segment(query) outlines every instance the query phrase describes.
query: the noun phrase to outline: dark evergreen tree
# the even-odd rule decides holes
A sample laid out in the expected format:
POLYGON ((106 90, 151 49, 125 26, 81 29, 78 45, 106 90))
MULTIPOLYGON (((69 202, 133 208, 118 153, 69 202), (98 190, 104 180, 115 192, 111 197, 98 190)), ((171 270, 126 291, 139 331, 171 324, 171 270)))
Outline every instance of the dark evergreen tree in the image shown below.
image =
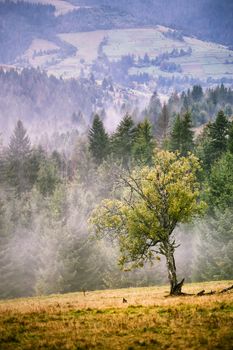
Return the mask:
POLYGON ((28 171, 28 167, 30 159, 31 153, 30 139, 27 135, 27 132, 23 125, 23 123, 19 120, 16 125, 14 132, 11 138, 10 143, 8 147, 7 158, 7 179, 10 185, 14 187, 17 193, 20 194, 30 189, 31 186, 30 181, 30 177, 28 171))
POLYGON ((41 164, 45 161, 46 157, 46 156, 45 152, 41 146, 37 147, 39 148, 33 148, 30 155, 28 162, 28 173, 30 184, 33 185, 36 183, 38 176, 39 171, 41 164))
POLYGON ((112 138, 112 149, 114 156, 121 160, 124 167, 128 167, 130 164, 132 157, 132 152, 135 140, 136 134, 136 129, 132 117, 127 114, 122 120, 117 128, 117 129, 112 138))
POLYGON ((224 210, 228 208, 233 208, 233 154, 227 152, 212 166, 210 174, 208 177, 208 187, 207 198, 206 198, 210 208, 213 210, 217 208, 220 210, 224 210))
POLYGON ((184 92, 183 99, 183 107, 185 112, 188 112, 190 107, 190 100, 188 96, 188 94, 187 96, 184 92))
POLYGON ((217 116, 215 122, 207 124, 201 136, 198 138, 197 143, 196 152, 198 156, 202 161, 203 167, 209 174, 211 167, 214 163, 216 161, 225 153, 230 144, 228 140, 229 128, 229 122, 223 112, 224 111, 220 111, 217 116))
POLYGON ((194 145, 193 136, 194 134, 192 130, 192 123, 191 114, 187 111, 182 117, 178 114, 175 120, 172 131, 171 130, 170 141, 170 150, 173 151, 179 151, 182 156, 186 156, 188 152, 193 150, 194 145))
POLYGON ((4 152, 1 138, 1 133, 0 136, 0 185, 3 184, 6 178, 5 174, 6 168, 5 160, 5 156, 4 152))
POLYGON ((175 119, 171 132, 169 143, 169 147, 171 151, 176 151, 181 149, 182 137, 182 122, 180 114, 178 114, 175 119))
POLYGON ((108 135, 105 130, 103 123, 98 115, 95 115, 92 125, 91 129, 89 131, 89 149, 92 155, 94 160, 98 165, 102 163, 109 153, 109 139, 108 135))
POLYGON ((57 185, 61 182, 61 178, 60 178, 58 169, 56 163, 52 160, 46 159, 42 162, 41 162, 37 177, 36 186, 40 193, 44 196, 48 196, 52 195, 55 190, 57 185))
POLYGON ((9 232, 9 226, 6 221, 5 216, 5 210, 3 201, 0 198, 0 277, 1 275, 0 282, 0 298, 6 298, 11 295, 10 294, 10 282, 11 278, 9 255, 9 245, 10 241, 9 232))
POLYGON ((195 102, 199 102, 203 97, 203 91, 201 86, 199 85, 194 85, 191 93, 192 97, 192 98, 195 102))
POLYGON ((196 281, 228 280, 233 280, 233 268, 232 270, 233 262, 233 214, 232 209, 228 209, 223 212, 215 211, 214 218, 210 218, 206 223, 201 222, 198 228, 199 235, 198 238, 198 243, 196 249, 196 257, 193 266, 193 280, 196 281))
MULTIPOLYGON (((158 119, 161 112, 162 108, 160 100, 156 91, 155 91, 152 96, 150 100, 150 102, 148 108, 145 113, 147 117, 151 122, 154 129, 158 119)), ((152 130, 154 131, 156 130, 152 130)))
POLYGON ((36 261, 36 257, 38 237, 34 237, 35 226, 33 225, 32 214, 32 209, 29 194, 24 192, 20 197, 8 196, 8 200, 3 207, 3 218, 3 225, 0 230, 1 231, 0 238, 0 294, 2 298, 10 298, 32 296, 34 292, 36 261))
POLYGON ((151 123, 147 120, 149 119, 145 119, 143 122, 139 123, 136 129, 135 137, 135 141, 133 145, 132 152, 133 158, 136 163, 141 165, 146 164, 151 164, 152 159, 153 151, 155 147, 155 141, 152 134, 152 128, 151 123))
POLYGON ((223 111, 219 111, 219 112, 216 118, 215 122, 210 125, 210 142, 211 142, 210 146, 210 150, 213 158, 217 159, 226 151, 227 147, 227 139, 229 124, 228 120, 225 115, 223 111))
POLYGON ((202 166, 205 171, 205 175, 203 173, 203 177, 209 173, 211 167, 212 161, 210 158, 209 154, 210 152, 210 145, 209 126, 211 124, 207 124, 204 128, 202 132, 197 138, 195 144, 195 153, 201 161, 202 162, 202 166))
POLYGON ((228 149, 232 155, 233 153, 233 123, 232 121, 229 125, 228 138, 228 146, 227 144, 228 149))
POLYGON ((162 142, 167 139, 169 130, 169 112, 166 103, 164 103, 160 114, 155 127, 155 134, 157 138, 160 142, 162 142))
POLYGON ((181 154, 183 155, 187 155, 188 152, 193 150, 194 146, 194 140, 193 142, 194 134, 194 133, 192 129, 192 118, 190 113, 188 112, 186 112, 183 117, 182 122, 183 126, 182 127, 183 136, 181 154))

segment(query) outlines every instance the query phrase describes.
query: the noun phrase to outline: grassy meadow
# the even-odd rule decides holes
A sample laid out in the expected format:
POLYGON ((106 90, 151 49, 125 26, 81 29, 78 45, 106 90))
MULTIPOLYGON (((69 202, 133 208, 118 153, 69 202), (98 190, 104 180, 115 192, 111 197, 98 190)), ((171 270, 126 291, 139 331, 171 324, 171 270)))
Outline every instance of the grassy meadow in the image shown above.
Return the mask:
POLYGON ((170 73, 162 71, 157 67, 152 66, 148 67, 135 68, 130 69, 129 74, 134 74, 147 73, 154 77, 161 76, 165 77, 178 76, 176 77, 186 76, 204 79, 211 77, 218 79, 233 75, 233 64, 225 64, 226 59, 232 62, 233 58, 233 52, 226 47, 218 44, 202 41, 195 38, 184 37, 184 41, 171 40, 162 34, 168 29, 164 27, 158 26, 153 28, 140 28, 107 30, 100 30, 91 32, 73 33, 64 33, 59 35, 60 39, 72 45, 77 48, 77 52, 76 56, 67 58, 49 68, 50 72, 56 75, 62 74, 67 77, 71 76, 80 72, 81 67, 88 66, 97 58, 99 45, 104 38, 108 38, 107 45, 104 46, 104 52, 110 60, 118 60, 124 55, 132 54, 143 57, 147 53, 152 59, 160 54, 166 52, 170 52, 174 49, 185 49, 192 48, 192 52, 191 56, 172 58, 168 61, 181 65, 183 73, 170 73), (80 64, 81 60, 84 60, 85 64, 80 64))
MULTIPOLYGON (((136 288, 90 292, 50 296, 0 301, 0 350, 70 349, 74 350, 83 349, 117 349, 121 350, 150 349, 232 349, 233 339, 233 292, 200 297, 195 296, 177 297, 165 297, 169 291, 169 287, 136 288), (127 303, 123 303, 123 298, 127 299, 127 303)), ((203 289, 207 291, 214 290, 218 291, 233 284, 232 281, 223 281, 184 285, 184 292, 195 293, 203 289)))
POLYGON ((129 54, 142 57, 147 53, 152 59, 163 53, 170 52, 174 49, 182 49, 187 50, 191 47, 192 51, 191 56, 186 56, 174 58, 170 58, 169 61, 180 65, 182 69, 182 73, 175 72, 171 73, 160 70, 158 66, 140 67, 134 67, 129 70, 129 74, 137 74, 146 73, 155 78, 159 76, 166 77, 181 77, 185 76, 203 79, 210 77, 217 79, 224 77, 231 77, 233 73, 233 51, 224 46, 219 44, 202 41, 195 38, 184 37, 184 41, 173 40, 168 38, 162 34, 168 30, 166 27, 159 26, 151 28, 143 28, 100 30, 87 32, 69 33, 62 33, 58 35, 59 39, 74 46, 77 50, 76 55, 62 58, 59 55, 59 47, 51 41, 39 39, 34 39, 30 46, 21 57, 25 59, 35 68, 39 67, 47 69, 49 73, 66 78, 78 77, 82 69, 86 72, 90 72, 91 66, 94 61, 98 56, 98 48, 104 38, 108 39, 106 44, 103 48, 104 52, 111 61, 118 60, 124 55, 129 54))

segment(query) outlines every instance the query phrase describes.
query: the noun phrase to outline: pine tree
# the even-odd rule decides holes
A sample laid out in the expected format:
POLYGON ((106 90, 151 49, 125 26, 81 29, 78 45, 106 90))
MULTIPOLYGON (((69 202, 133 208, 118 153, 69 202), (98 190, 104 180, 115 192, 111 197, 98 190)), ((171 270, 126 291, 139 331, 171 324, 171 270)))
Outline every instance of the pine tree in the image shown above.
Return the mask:
POLYGON ((192 125, 191 114, 187 111, 182 117, 178 114, 175 120, 173 128, 171 132, 170 139, 170 150, 173 151, 179 151, 182 156, 186 156, 188 152, 193 150, 194 145, 193 136, 194 134, 192 130, 192 125))
POLYGON ((3 147, 1 136, 1 133, 0 136, 0 184, 4 184, 3 183, 6 177, 5 174, 6 169, 5 158, 3 147))
MULTIPOLYGON (((152 96, 150 100, 149 107, 148 105, 148 110, 146 111, 146 115, 151 122, 153 126, 153 128, 156 124, 162 109, 160 100, 156 91, 155 91, 152 96)), ((154 129, 153 131, 155 131, 154 129)))
POLYGON ((201 86, 199 85, 194 85, 192 91, 192 97, 194 101, 198 102, 202 99, 203 95, 203 91, 201 86))
POLYGON ((72 292, 76 291, 104 288, 102 273, 106 267, 105 251, 101 252, 98 242, 90 239, 87 230, 87 220, 89 216, 90 206, 93 206, 96 198, 94 193, 83 188, 83 186, 75 184, 73 187, 64 185, 57 187, 54 193, 49 199, 49 214, 44 212, 45 219, 39 237, 39 259, 41 262, 37 274, 37 281, 35 289, 38 294, 44 294, 62 292, 72 292))
POLYGON ((170 147, 169 147, 171 151, 181 150, 182 136, 182 123, 180 114, 177 114, 176 118, 175 119, 173 127, 171 132, 170 139, 170 147))
POLYGON ((109 139, 108 135, 105 130, 103 123, 98 115, 95 115, 91 129, 89 131, 89 149, 92 155, 94 160, 98 165, 102 163, 109 153, 109 139))
POLYGON ((136 129, 135 143, 133 144, 132 153, 135 163, 142 165, 151 164, 152 159, 153 151, 155 147, 155 140, 153 139, 151 123, 146 118, 143 122, 139 123, 136 129))
POLYGON ((112 149, 114 156, 121 160, 122 162, 123 167, 128 167, 130 164, 132 157, 132 153, 133 147, 135 140, 136 134, 136 130, 132 117, 127 114, 120 123, 117 129, 112 138, 112 149))
POLYGON ((207 124, 207 125, 204 129, 202 134, 199 138, 197 143, 196 152, 198 156, 201 160, 204 168, 208 175, 209 175, 212 165, 227 151, 227 147, 230 151, 231 147, 231 137, 228 137, 230 130, 230 126, 229 122, 226 117, 222 111, 220 111, 217 116, 215 122, 207 124))
POLYGON ((198 241, 196 249, 196 257, 193 266, 193 277, 194 281, 224 280, 233 279, 233 268, 232 270, 233 262, 233 216, 232 209, 227 209, 223 212, 215 211, 214 218, 210 218, 206 223, 201 222, 198 231, 198 241))
POLYGON ((227 138, 229 126, 229 123, 223 111, 219 111, 217 115, 216 119, 214 123, 210 124, 210 130, 209 134, 210 138, 210 154, 212 161, 216 160, 217 159, 226 151, 227 147, 227 138))
POLYGON ((33 214, 32 211, 31 200, 28 193, 24 193, 19 197, 10 198, 3 208, 4 221, 3 222, 3 228, 0 240, 0 292, 1 297, 10 298, 32 296, 34 292, 35 275, 36 265, 36 260, 38 237, 34 236, 35 226, 32 218, 33 214))
POLYGON ((38 148, 34 148, 32 149, 28 163, 28 172, 27 172, 31 186, 33 186, 36 182, 38 178, 39 170, 41 165, 46 159, 46 155, 42 147, 40 145, 38 148))
POLYGON ((192 118, 190 113, 188 112, 186 112, 183 117, 183 138, 181 154, 185 156, 188 152, 193 150, 194 145, 193 136, 194 138, 194 133, 192 129, 192 118))
POLYGON ((162 142, 166 140, 168 136, 169 122, 169 114, 167 105, 164 103, 156 125, 155 129, 155 133, 159 141, 162 142))
POLYGON ((208 185, 207 199, 210 209, 218 208, 220 210, 224 210, 228 208, 233 208, 233 154, 227 152, 218 160, 214 163, 212 167, 207 181, 208 185))
POLYGON ((60 183, 61 179, 60 179, 56 163, 53 160, 45 159, 40 165, 36 182, 36 186, 40 193, 44 196, 48 196, 52 194, 55 190, 57 185, 60 183))
POLYGON ((5 217, 5 210, 3 201, 0 198, 0 277, 1 275, 0 282, 0 298, 6 298, 9 296, 10 292, 10 269, 9 248, 9 244, 10 240, 5 217))
POLYGON ((10 140, 10 143, 8 147, 7 154, 7 177, 9 184, 13 186, 18 194, 20 194, 30 189, 30 183, 28 171, 28 165, 31 153, 30 139, 27 135, 27 132, 23 125, 23 123, 19 120, 16 125, 14 132, 10 140))
POLYGON ((233 122, 231 122, 229 126, 228 137, 228 149, 232 155, 233 153, 233 122))
POLYGON ((195 153, 201 161, 202 163, 202 167, 205 171, 206 174, 210 174, 209 173, 211 167, 212 161, 209 156, 210 152, 210 145, 209 126, 211 124, 207 124, 204 128, 201 134, 197 137, 195 147, 195 153))

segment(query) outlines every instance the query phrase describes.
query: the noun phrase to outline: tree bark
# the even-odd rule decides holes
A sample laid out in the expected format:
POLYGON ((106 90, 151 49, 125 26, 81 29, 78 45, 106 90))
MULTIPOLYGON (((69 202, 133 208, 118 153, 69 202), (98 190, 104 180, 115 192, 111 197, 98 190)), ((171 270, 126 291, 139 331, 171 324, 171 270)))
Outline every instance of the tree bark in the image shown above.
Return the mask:
POLYGON ((166 244, 163 244, 163 248, 164 254, 166 258, 166 262, 168 273, 168 277, 170 284, 170 295, 182 295, 183 293, 181 291, 184 281, 184 279, 180 282, 178 284, 176 270, 176 266, 174 256, 174 251, 175 249, 173 245, 170 242, 166 244))

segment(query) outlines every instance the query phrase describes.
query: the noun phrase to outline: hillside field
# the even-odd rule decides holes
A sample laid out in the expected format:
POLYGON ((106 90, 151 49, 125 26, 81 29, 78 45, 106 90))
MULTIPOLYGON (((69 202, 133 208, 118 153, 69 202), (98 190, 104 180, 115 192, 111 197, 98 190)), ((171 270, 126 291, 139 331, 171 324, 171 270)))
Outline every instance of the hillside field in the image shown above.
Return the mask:
POLYGON ((148 73, 155 78, 159 76, 170 77, 175 76, 179 77, 186 76, 205 80, 210 77, 217 79, 224 77, 232 77, 233 73, 233 52, 226 47, 218 44, 202 41, 194 38, 184 37, 184 41, 174 40, 164 37, 163 33, 169 29, 159 26, 153 28, 120 29, 116 30, 102 30, 93 32, 75 33, 66 33, 58 35, 61 39, 77 48, 77 53, 75 57, 67 58, 58 64, 50 67, 49 70, 56 75, 73 76, 73 74, 80 72, 81 67, 84 68, 91 64, 97 57, 98 48, 102 40, 106 38, 107 42, 103 50, 110 60, 118 60, 121 56, 129 54, 142 57, 147 53, 151 59, 165 52, 171 52, 174 48, 178 50, 192 48, 192 55, 170 59, 170 61, 180 65, 182 69, 182 73, 170 73, 162 71, 157 67, 152 67, 132 68, 128 74, 133 74, 148 73), (85 64, 79 63, 83 60, 85 64), (230 64, 225 64, 227 60, 230 64))
POLYGON ((183 41, 175 40, 166 37, 162 34, 169 29, 165 27, 158 26, 153 28, 140 28, 92 31, 93 32, 68 33, 58 34, 60 40, 75 47, 77 51, 75 55, 68 56, 63 58, 59 57, 59 47, 54 43, 49 41, 38 39, 34 39, 30 46, 21 57, 20 59, 26 59, 31 66, 46 69, 49 73, 66 78, 78 77, 82 68, 86 72, 90 72, 92 63, 97 59, 99 46, 105 38, 106 43, 103 47, 103 51, 112 62, 118 60, 125 55, 134 55, 137 57, 143 57, 146 53, 152 59, 160 55, 175 49, 180 50, 188 50, 189 48, 193 51, 190 56, 176 57, 170 58, 168 62, 180 65, 182 72, 166 72, 155 66, 141 67, 134 67, 129 70, 129 74, 135 74, 148 73, 151 77, 156 78, 159 76, 167 78, 176 77, 180 78, 185 77, 200 79, 205 81, 209 78, 217 79, 226 78, 232 78, 233 74, 233 51, 222 45, 199 40, 195 38, 185 37, 183 41), (39 53, 41 49, 43 51, 38 55, 34 55, 39 53))
MULTIPOLYGON (((0 350, 54 349, 68 349, 72 350, 85 349, 117 349, 121 350, 148 349, 232 349, 233 339, 233 293, 229 292, 225 294, 199 297, 195 296, 177 297, 165 297, 168 293, 169 287, 163 287, 137 288, 91 292, 60 295, 4 301, 0 302, 0 350), (127 303, 123 303, 123 298, 127 299, 127 303)), ((184 292, 195 293, 203 289, 207 291, 220 289, 231 286, 233 281, 223 281, 184 285, 184 292)))

